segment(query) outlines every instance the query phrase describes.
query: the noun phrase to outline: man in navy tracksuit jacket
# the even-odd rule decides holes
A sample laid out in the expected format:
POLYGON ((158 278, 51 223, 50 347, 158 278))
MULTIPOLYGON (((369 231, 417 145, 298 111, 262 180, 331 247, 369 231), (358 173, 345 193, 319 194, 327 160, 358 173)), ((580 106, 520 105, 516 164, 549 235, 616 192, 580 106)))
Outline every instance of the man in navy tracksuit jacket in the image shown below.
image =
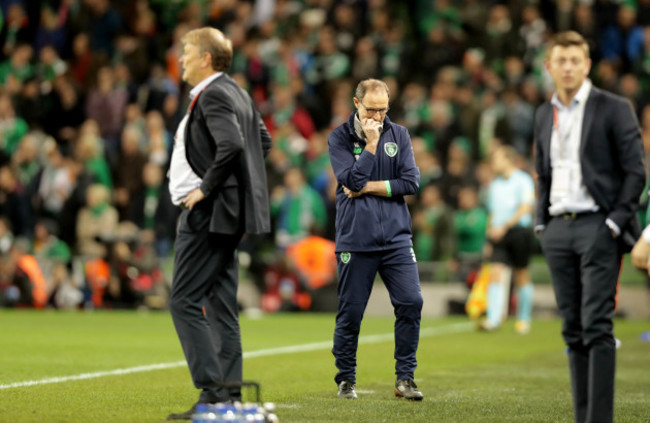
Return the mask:
POLYGON ((360 323, 378 271, 389 292, 396 318, 395 329, 395 346, 396 372, 395 395, 412 400, 422 400, 422 395, 413 380, 417 364, 416 353, 418 346, 422 299, 416 261, 412 246, 411 218, 403 195, 415 194, 419 185, 420 174, 415 164, 410 137, 405 127, 393 124, 387 116, 389 97, 388 87, 383 81, 371 79, 360 82, 356 90, 354 101, 357 110, 346 122, 331 132, 328 140, 330 159, 338 184, 336 195, 336 250, 340 282, 338 289, 339 302, 335 328, 333 352, 338 370, 335 380, 338 385, 338 396, 344 398, 356 398, 356 356, 360 323))

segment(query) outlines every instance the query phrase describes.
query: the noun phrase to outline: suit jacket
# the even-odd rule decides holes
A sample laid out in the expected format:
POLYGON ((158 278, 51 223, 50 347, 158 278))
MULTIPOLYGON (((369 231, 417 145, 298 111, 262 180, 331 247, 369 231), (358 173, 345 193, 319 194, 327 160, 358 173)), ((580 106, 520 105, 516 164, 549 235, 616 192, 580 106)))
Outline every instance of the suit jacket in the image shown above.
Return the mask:
MULTIPOLYGON (((580 149, 580 158, 583 182, 588 191, 602 211, 621 229, 621 238, 629 251, 640 234, 640 225, 635 213, 645 181, 642 140, 637 119, 629 102, 625 99, 592 86, 584 111, 580 149)), ((552 172, 550 157, 550 145, 553 128, 553 106, 547 101, 539 107, 536 113, 534 130, 536 154, 535 162, 538 180, 537 225, 546 225, 550 219, 549 213, 552 172)))
POLYGON ((189 164, 193 170, 202 180, 200 188, 206 197, 197 207, 211 207, 210 232, 225 234, 245 233, 264 233, 270 231, 269 199, 264 159, 271 149, 271 137, 249 95, 228 75, 222 74, 208 85, 198 96, 194 107, 190 110, 185 132, 186 156, 189 164))

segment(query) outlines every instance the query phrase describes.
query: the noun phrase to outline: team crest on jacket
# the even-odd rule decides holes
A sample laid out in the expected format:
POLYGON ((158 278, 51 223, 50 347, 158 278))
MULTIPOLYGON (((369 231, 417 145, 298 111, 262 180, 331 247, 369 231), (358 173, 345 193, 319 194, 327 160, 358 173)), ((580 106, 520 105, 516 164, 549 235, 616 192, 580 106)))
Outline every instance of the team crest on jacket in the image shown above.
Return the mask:
POLYGON ((347 252, 342 252, 340 255, 341 262, 345 264, 348 263, 351 257, 351 253, 347 252))
POLYGON ((389 157, 393 157, 397 154, 398 150, 398 147, 396 143, 392 142, 388 142, 384 144, 384 148, 385 152, 389 157))

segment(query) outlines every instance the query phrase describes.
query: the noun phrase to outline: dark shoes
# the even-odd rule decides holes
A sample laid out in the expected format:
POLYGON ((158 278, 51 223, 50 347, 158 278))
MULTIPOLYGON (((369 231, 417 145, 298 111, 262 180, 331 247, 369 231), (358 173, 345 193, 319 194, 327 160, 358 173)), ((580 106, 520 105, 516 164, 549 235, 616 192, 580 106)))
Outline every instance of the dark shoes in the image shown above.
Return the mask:
POLYGON ((357 399, 356 389, 356 385, 351 381, 343 380, 338 386, 338 397, 348 399, 357 399))
POLYGON ((196 403, 188 410, 184 412, 180 413, 172 413, 167 416, 167 420, 190 420, 192 419, 192 415, 195 413, 196 409, 198 403, 196 403))
POLYGON ((395 386, 394 392, 396 397, 400 398, 404 398, 408 400, 415 401, 420 401, 423 399, 423 395, 418 389, 413 379, 402 379, 396 381, 395 386))

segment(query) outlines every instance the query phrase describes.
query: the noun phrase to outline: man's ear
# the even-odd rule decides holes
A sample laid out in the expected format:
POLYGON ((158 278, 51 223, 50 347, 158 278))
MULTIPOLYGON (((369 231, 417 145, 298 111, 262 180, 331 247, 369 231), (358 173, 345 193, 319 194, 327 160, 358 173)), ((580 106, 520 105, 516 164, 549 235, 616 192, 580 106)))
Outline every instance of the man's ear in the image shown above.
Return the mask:
POLYGON ((212 65, 212 58, 210 53, 206 52, 201 56, 201 67, 204 68, 211 67, 212 65))

